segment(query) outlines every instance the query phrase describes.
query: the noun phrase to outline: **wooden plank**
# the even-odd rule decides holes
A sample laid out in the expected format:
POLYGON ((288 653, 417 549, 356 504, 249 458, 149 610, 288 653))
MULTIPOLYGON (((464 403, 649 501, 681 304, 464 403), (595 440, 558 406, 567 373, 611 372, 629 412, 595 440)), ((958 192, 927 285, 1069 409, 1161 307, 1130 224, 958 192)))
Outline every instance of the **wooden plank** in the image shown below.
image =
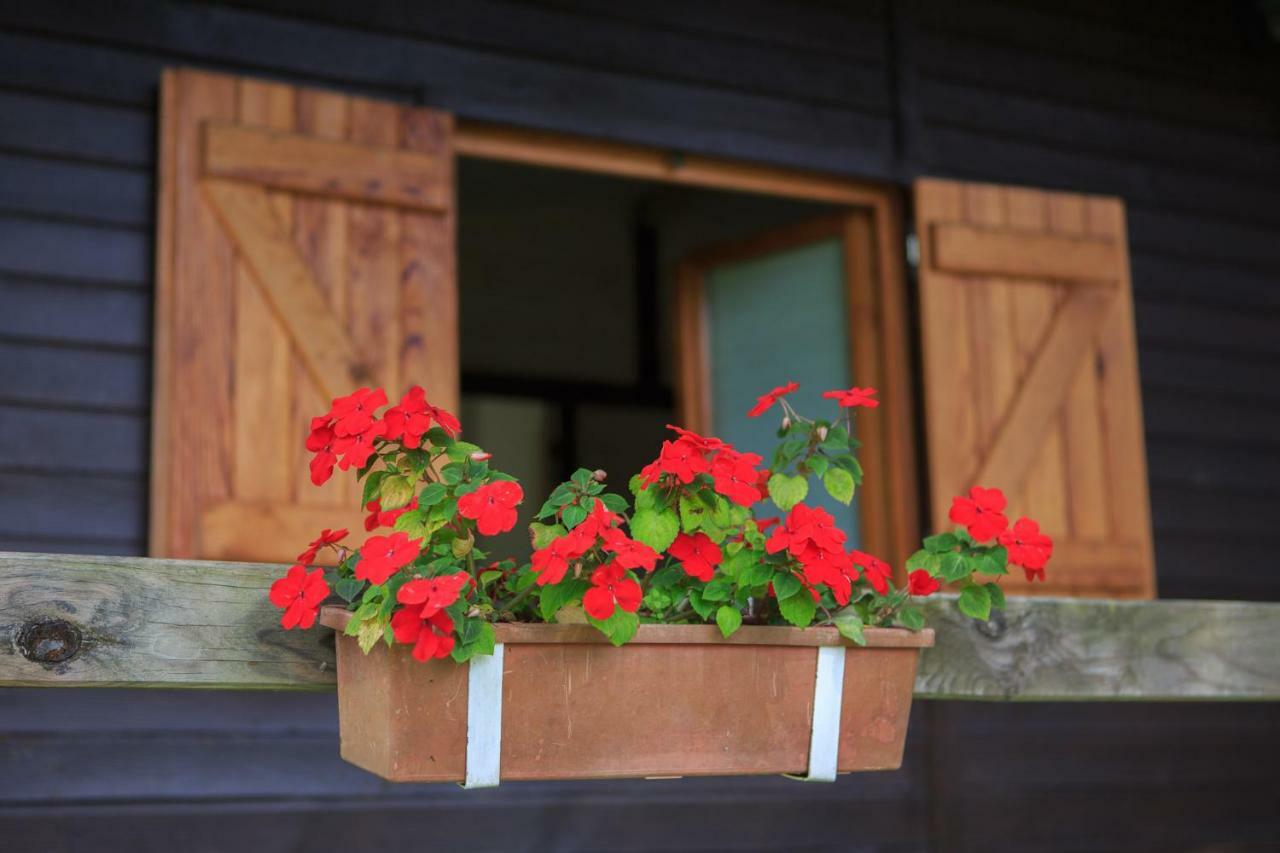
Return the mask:
POLYGON ((201 531, 202 553, 210 559, 227 559, 268 560, 279 555, 299 552, 325 528, 336 529, 344 527, 353 532, 353 541, 357 541, 363 530, 364 513, 357 508, 357 499, 342 507, 232 500, 208 505, 201 515, 201 531))
POLYGON ((1073 292, 1060 308, 1041 350, 1028 372, 990 445, 991 451, 968 482, 986 484, 997 483, 1008 489, 1019 489, 1029 474, 1030 463, 1042 446, 1046 429, 1055 421, 1073 377, 1089 351, 1080 342, 1088 339, 1115 301, 1108 294, 1083 289, 1073 292))
POLYGON ((264 189, 219 179, 208 179, 202 182, 206 193, 226 230, 231 235, 298 351, 304 354, 312 376, 328 396, 335 397, 367 382, 369 378, 351 348, 346 332, 334 317, 310 270, 275 212, 264 189))
POLYGON ((1057 599, 1011 599, 1003 619, 979 626, 956 610, 953 602, 943 598, 927 605, 928 622, 937 631, 936 647, 924 652, 917 677, 916 697, 934 699, 1067 701, 1229 699, 1272 701, 1280 698, 1280 656, 1275 653, 1275 635, 1280 626, 1280 603, 1181 601, 1124 601, 1057 599))
POLYGON ((211 121, 204 126, 205 147, 204 166, 207 175, 255 182, 279 189, 440 212, 449 206, 448 158, 397 148, 341 142, 312 136, 211 121))
POLYGON ((942 272, 1045 279, 1067 279, 1076 283, 1115 285, 1114 271, 1119 269, 1119 251, 1114 241, 1091 238, 1072 238, 1049 234, 949 223, 936 223, 930 229, 934 267, 942 272))
MULTIPOLYGON (((265 593, 283 566, 138 558, 0 553, 0 620, 10 639, 0 646, 0 686, 109 686, 206 688, 325 689, 334 683, 332 646, 325 631, 283 631, 265 593), (48 641, 43 651, 66 648, 63 660, 39 662, 29 637, 38 625, 48 641)), ((936 633, 936 645, 923 654, 915 694, 928 699, 1037 700, 1280 700, 1280 657, 1274 654, 1274 637, 1280 629, 1280 603, 1011 599, 1006 615, 981 626, 960 614, 949 596, 927 602, 929 623, 936 633)), ((512 638, 529 629, 511 626, 512 638)))

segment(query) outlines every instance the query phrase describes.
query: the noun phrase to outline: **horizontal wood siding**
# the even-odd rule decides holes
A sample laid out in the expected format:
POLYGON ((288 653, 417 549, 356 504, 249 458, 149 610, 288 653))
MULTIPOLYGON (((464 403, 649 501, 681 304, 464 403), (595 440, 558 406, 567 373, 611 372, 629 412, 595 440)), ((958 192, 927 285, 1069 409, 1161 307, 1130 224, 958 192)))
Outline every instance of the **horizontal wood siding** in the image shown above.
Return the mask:
MULTIPOLYGON (((410 2, 56 2, 0 4, 0 435, 0 549, 140 554, 145 546, 156 89, 163 66, 187 64, 441 107, 467 117, 901 182, 921 174, 1123 196, 1127 203, 1160 592, 1165 597, 1280 599, 1280 575, 1267 548, 1280 508, 1280 123, 1276 50, 1249 4, 1172 3, 1153 15, 1146 4, 905 0, 858 4, 747 0, 732 7, 667 0, 494 0, 434 3, 429 13, 410 2)), ((178 839, 184 849, 288 850, 335 842, 352 849, 414 836, 445 849, 642 850, 684 842, 687 849, 814 850, 857 843, 874 850, 1267 848, 1279 834, 1272 781, 1258 774, 1279 760, 1273 708, 919 704, 903 771, 841 780, 829 789, 768 780, 504 787, 493 793, 380 786, 338 761, 329 697, 5 693, 0 716, 0 835, 46 848, 148 849, 178 839), (499 841, 458 836, 436 845, 440 825, 464 826, 481 814, 499 841)))

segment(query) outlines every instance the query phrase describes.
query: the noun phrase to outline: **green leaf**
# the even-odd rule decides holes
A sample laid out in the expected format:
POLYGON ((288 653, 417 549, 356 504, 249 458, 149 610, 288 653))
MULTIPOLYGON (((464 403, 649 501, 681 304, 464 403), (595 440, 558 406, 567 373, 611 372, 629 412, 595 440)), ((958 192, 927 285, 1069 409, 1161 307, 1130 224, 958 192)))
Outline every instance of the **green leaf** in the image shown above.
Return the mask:
POLYGON ((683 495, 678 502, 681 530, 686 533, 692 533, 698 530, 709 511, 707 506, 700 501, 683 495))
POLYGON ((826 471, 822 478, 824 486, 829 494, 838 501, 847 505, 851 503, 855 490, 854 478, 851 473, 839 467, 834 467, 826 471))
POLYGON ((923 569, 927 571, 931 574, 936 574, 939 570, 941 562, 940 555, 932 553, 926 550, 919 550, 910 556, 906 562, 906 566, 907 570, 923 569))
POLYGON ((793 595, 788 598, 779 600, 779 611, 785 620, 796 627, 806 627, 811 623, 816 611, 816 603, 811 595, 807 591, 793 595))
POLYGON ((588 514, 588 510, 583 506, 579 504, 573 504, 563 508, 561 515, 564 525, 567 529, 571 529, 582 523, 586 518, 588 514))
POLYGON ((989 582, 983 585, 988 592, 992 608, 1003 610, 1006 605, 1006 601, 1004 593, 1001 587, 997 583, 989 582))
POLYGON ((959 541, 953 533, 942 533, 927 537, 923 540, 923 544, 926 551, 937 554, 942 554, 946 552, 951 551, 959 544, 959 541))
POLYGON ((380 506, 382 510, 387 511, 403 507, 409 503, 413 497, 414 485, 412 480, 406 475, 385 476, 381 481, 379 491, 380 506))
POLYGON ((706 601, 725 601, 731 598, 733 589, 733 584, 729 579, 721 577, 717 577, 708 582, 702 591, 702 598, 706 601))
POLYGON ((403 514, 397 518, 393 525, 393 530, 406 533, 412 538, 421 538, 426 536, 426 525, 428 512, 424 510, 413 510, 403 514))
POLYGON ((571 475, 570 480, 581 489, 585 489, 593 480, 593 473, 590 469, 579 468, 571 475))
POLYGON ((600 499, 609 511, 617 513, 622 513, 627 511, 629 507, 627 500, 623 497, 619 495, 611 493, 600 494, 600 499))
POLYGON ((457 440, 452 443, 447 449, 446 454, 451 461, 456 462, 462 462, 473 453, 480 452, 483 450, 479 446, 465 441, 457 440))
POLYGON ((420 507, 425 508, 429 508, 434 506, 444 500, 447 495, 447 491, 446 487, 438 483, 432 483, 424 487, 418 498, 420 507))
POLYGON ((679 532, 680 524, 676 512, 670 509, 658 510, 640 510, 632 517, 630 525, 632 538, 660 552, 667 551, 679 532))
POLYGON ((951 553, 942 557, 940 565, 940 572, 943 579, 948 583, 955 582, 964 578, 970 574, 970 568, 963 556, 957 553, 951 553))
POLYGON ((670 608, 673 602, 671 594, 667 590, 659 588, 656 586, 651 586, 649 590, 645 593, 643 600, 644 605, 647 609, 655 614, 659 614, 670 608))
POLYGON ((370 474, 365 481, 362 494, 361 507, 365 507, 378 496, 381 482, 387 476, 387 472, 383 471, 378 471, 370 474))
POLYGON ((983 586, 975 584, 969 584, 961 592, 957 602, 958 606, 962 613, 973 618, 985 621, 990 617, 991 599, 989 591, 983 586))
POLYGON ((914 631, 920 631, 924 626, 925 620, 923 612, 917 608, 912 607, 903 609, 897 613, 897 620, 902 626, 914 631))
POLYGON ((376 618, 361 622, 356 635, 358 643, 363 653, 367 654, 379 640, 383 638, 384 631, 387 622, 376 618))
POLYGON ((464 475, 464 470, 462 465, 458 463, 450 463, 442 467, 440 474, 441 479, 446 485, 453 486, 457 485, 462 479, 464 475))
POLYGON ((556 584, 543 587, 540 593, 539 604, 539 611, 544 621, 551 622, 558 611, 567 604, 581 597, 590 586, 586 581, 579 579, 568 579, 556 584))
POLYGON ((587 621, 605 634, 614 646, 621 646, 633 638, 640 624, 638 615, 616 607, 614 612, 608 619, 599 620, 587 615, 587 621))
POLYGON ((334 588, 335 593, 346 602, 350 603, 359 595, 366 582, 351 577, 347 577, 337 581, 334 588))
POLYGON ((557 524, 550 525, 534 522, 529 525, 532 540, 533 548, 539 550, 546 547, 554 540, 568 532, 564 526, 557 524))
POLYGON ((833 620, 833 623, 841 635, 858 645, 865 646, 864 624, 862 618, 853 608, 849 607, 837 614, 833 620))
POLYGON ((751 561, 738 571, 737 581, 741 587, 754 588, 761 587, 767 584, 772 577, 773 571, 771 566, 762 559, 762 555, 756 551, 743 550, 742 554, 750 554, 751 561))
POLYGON ((738 630, 742 623, 742 615, 737 608, 730 606, 720 606, 716 612, 716 622, 722 633, 725 638, 729 637, 738 630))
POLYGON ((808 486, 807 479, 802 476, 790 476, 776 472, 768 479, 767 488, 771 499, 782 511, 787 511, 805 499, 808 492, 808 486))
POLYGON ((776 596, 780 601, 795 596, 803 587, 799 579, 789 572, 777 572, 773 578, 773 585, 776 596))
POLYGON ((708 618, 716 607, 714 603, 703 600, 700 590, 696 589, 690 589, 688 594, 690 605, 699 616, 704 620, 708 618))
POLYGON ((819 455, 812 455, 804 464, 807 469, 815 475, 822 476, 827 472, 830 466, 830 461, 827 457, 819 455))

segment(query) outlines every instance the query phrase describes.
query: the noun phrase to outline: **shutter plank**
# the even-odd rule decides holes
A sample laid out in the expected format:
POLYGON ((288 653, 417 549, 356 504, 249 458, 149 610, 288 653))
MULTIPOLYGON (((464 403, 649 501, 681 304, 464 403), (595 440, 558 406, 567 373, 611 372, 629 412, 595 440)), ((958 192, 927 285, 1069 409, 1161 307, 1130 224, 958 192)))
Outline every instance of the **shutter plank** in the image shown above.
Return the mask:
POLYGON ((1088 238, 1076 238, 956 224, 940 224, 932 227, 930 234, 934 246, 936 267, 940 270, 960 274, 981 274, 997 276, 1060 279, 1103 285, 1114 285, 1115 279, 1100 270, 1116 267, 1119 259, 1117 247, 1111 242, 1088 238))
MULTIPOLYGON (((375 145, 361 145, 262 128, 216 122, 205 125, 205 170, 208 175, 247 181, 274 188, 438 212, 448 206, 446 157, 388 147, 383 138, 375 145)), ((388 103, 377 108, 397 109, 388 103)))

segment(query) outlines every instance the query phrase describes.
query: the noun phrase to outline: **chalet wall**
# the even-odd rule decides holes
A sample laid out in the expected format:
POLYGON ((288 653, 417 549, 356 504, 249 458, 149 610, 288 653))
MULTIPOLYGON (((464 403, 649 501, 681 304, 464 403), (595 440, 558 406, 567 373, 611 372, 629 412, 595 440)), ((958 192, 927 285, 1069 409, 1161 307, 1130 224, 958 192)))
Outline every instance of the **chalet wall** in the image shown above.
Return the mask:
MULTIPOLYGON (((142 553, 145 533, 156 87, 161 67, 183 63, 438 105, 464 116, 903 182, 920 173, 1123 195, 1129 215, 1160 591, 1165 597, 1280 598, 1280 581, 1268 545, 1280 508, 1280 90, 1275 46, 1244 4, 1150 4, 900 0, 861 4, 743 0, 731 4, 581 0, 439 2, 424 13, 414 2, 311 0, 0 3, 0 435, 0 549, 142 553)), ((54 848, 111 837, 125 850, 183 841, 196 850, 242 834, 249 849, 295 849, 320 839, 372 847, 407 828, 445 849, 647 849, 688 837, 691 849, 879 849, 1086 849, 1264 849, 1279 834, 1270 769, 1279 757, 1274 707, 921 706, 904 770, 817 787, 770 781, 512 786, 490 794, 381 786, 336 761, 329 697, 66 694, 6 692, 0 723, 0 834, 54 848), (472 839, 470 826, 494 827, 502 843, 472 839)))

